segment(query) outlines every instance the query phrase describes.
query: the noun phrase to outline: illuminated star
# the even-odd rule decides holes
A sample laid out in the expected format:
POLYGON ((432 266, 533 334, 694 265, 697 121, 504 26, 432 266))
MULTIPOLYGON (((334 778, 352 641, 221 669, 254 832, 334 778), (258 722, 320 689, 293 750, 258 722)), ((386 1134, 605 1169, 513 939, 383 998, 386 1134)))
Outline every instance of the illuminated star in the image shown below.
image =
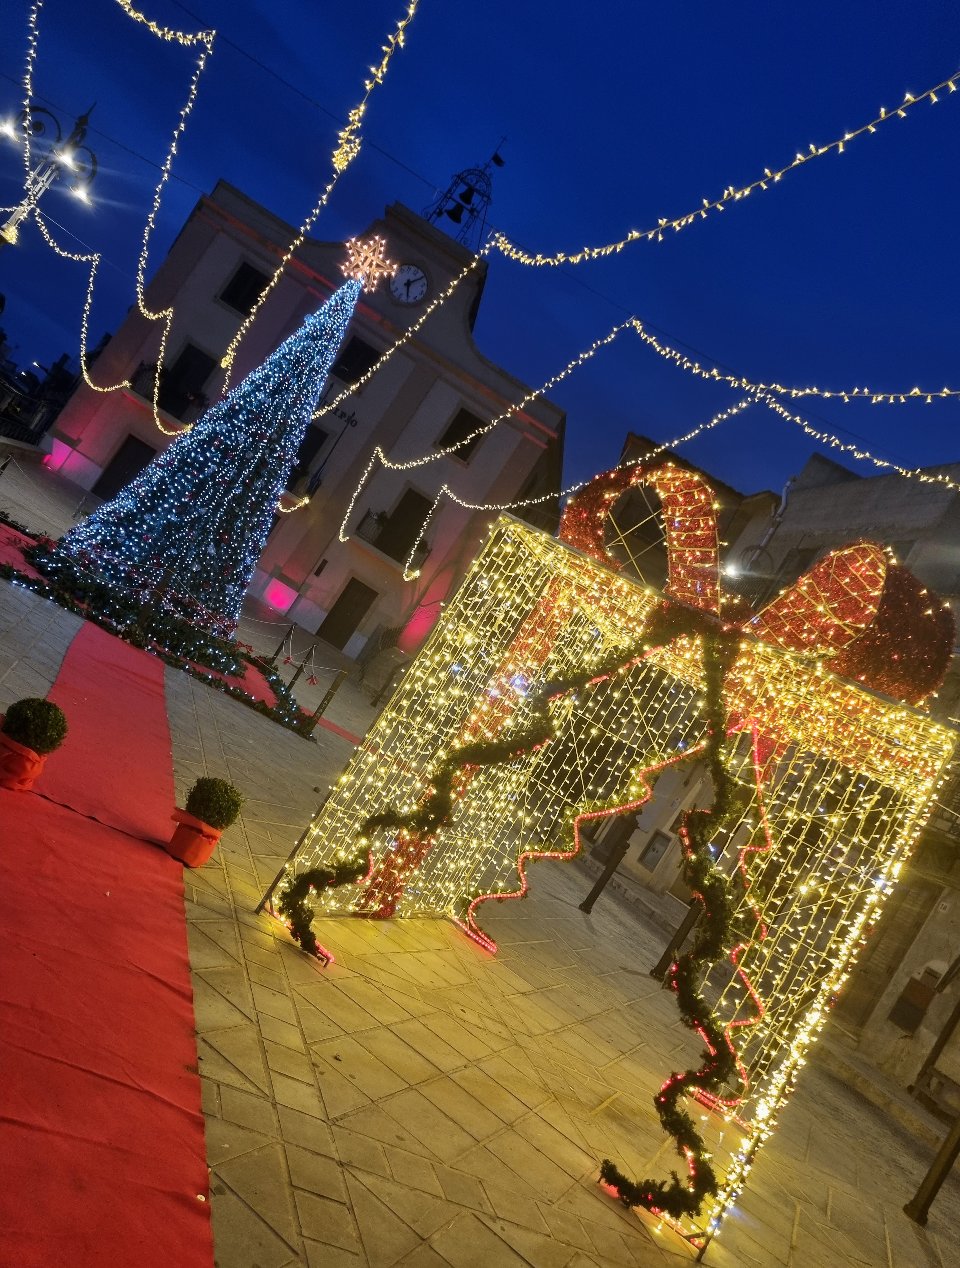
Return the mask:
POLYGON ((392 276, 398 267, 384 256, 385 239, 376 235, 367 239, 350 239, 345 244, 348 254, 348 260, 340 267, 346 276, 363 282, 365 290, 374 290, 382 278, 392 276))

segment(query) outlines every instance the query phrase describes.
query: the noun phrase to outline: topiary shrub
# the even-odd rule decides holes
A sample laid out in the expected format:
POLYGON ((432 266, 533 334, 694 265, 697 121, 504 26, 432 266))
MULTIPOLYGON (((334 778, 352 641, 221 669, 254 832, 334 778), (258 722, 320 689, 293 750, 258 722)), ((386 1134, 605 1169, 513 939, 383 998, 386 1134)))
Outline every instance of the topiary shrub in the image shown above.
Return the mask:
POLYGON ((201 777, 195 783, 188 795, 185 810, 211 827, 222 830, 232 825, 240 813, 243 801, 241 794, 233 785, 224 780, 212 777, 201 777))
POLYGON ((55 750, 62 744, 68 729, 67 719, 62 710, 54 704, 42 698, 24 698, 9 705, 3 724, 2 730, 11 740, 32 750, 39 755, 45 755, 55 750))

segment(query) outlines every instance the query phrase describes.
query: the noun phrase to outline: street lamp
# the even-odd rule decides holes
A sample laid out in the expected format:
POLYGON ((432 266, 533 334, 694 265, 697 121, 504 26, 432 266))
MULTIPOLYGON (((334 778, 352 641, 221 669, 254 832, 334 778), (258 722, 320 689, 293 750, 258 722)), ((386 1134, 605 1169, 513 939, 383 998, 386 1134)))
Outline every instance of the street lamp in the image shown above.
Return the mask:
POLYGON ((83 202, 89 203, 89 188, 97 172, 97 159, 92 150, 83 143, 86 135, 93 106, 75 120, 71 133, 63 143, 61 123, 51 111, 39 106, 29 106, 18 114, 15 119, 0 121, 0 132, 16 142, 26 129, 32 139, 48 141, 49 147, 35 168, 28 174, 23 200, 0 227, 0 245, 17 243, 20 225, 29 216, 43 194, 65 173, 75 178, 69 190, 83 202))

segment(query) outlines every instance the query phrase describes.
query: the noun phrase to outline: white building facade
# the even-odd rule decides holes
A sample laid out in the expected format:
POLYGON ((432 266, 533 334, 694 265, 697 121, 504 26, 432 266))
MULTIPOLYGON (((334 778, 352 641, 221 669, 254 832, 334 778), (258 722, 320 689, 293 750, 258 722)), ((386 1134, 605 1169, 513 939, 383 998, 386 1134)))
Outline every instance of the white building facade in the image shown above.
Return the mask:
MULTIPOLYGON (((396 203, 359 235, 378 234, 386 239, 386 255, 401 266, 395 279, 362 296, 327 385, 325 403, 351 388, 342 401, 314 421, 301 449, 284 506, 306 497, 306 505, 278 516, 255 574, 251 594, 352 658, 374 643, 394 642, 407 653, 420 646, 476 552, 496 512, 465 509, 457 500, 486 505, 557 492, 559 487, 565 414, 544 399, 513 410, 492 431, 447 456, 436 454, 519 405, 530 389, 481 354, 472 335, 486 276, 486 264, 412 211, 396 203), (447 300, 366 383, 355 385, 451 282, 466 273, 447 300), (355 501, 341 542, 341 527, 377 447, 392 460, 432 459, 406 471, 375 464, 355 501), (419 539, 412 562, 417 578, 404 581, 404 567, 419 539), (453 493, 436 499, 444 485, 453 493)), ((196 206, 148 289, 147 304, 154 311, 172 306, 175 312, 160 383, 161 418, 168 430, 195 419, 223 389, 222 356, 294 237, 293 229, 223 182, 196 206)), ((127 378, 132 386, 104 394, 80 386, 49 432, 50 465, 97 497, 110 498, 171 440, 154 423, 152 402, 162 327, 132 310, 90 371, 95 382, 106 386, 127 378)), ((343 244, 308 240, 297 252, 238 348, 232 384, 268 357, 342 283, 343 244)), ((550 503, 531 515, 552 528, 550 503)))

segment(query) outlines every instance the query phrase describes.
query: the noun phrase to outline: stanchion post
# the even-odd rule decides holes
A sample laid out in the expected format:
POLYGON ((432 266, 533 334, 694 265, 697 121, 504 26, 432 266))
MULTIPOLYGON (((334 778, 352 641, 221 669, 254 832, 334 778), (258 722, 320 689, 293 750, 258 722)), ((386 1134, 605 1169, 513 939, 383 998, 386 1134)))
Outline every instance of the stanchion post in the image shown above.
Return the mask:
POLYGON ((903 1210, 913 1221, 921 1225, 926 1225, 930 1208, 942 1185, 960 1154, 960 1117, 958 1117, 944 1140, 927 1173, 913 1198, 904 1205, 903 1210))
POLYGON ((298 728, 303 735, 310 735, 313 731, 350 671, 342 668, 337 674, 320 703, 308 720, 298 728))
POLYGON ((295 625, 291 624, 285 634, 279 645, 267 662, 275 666, 277 658, 283 650, 286 644, 288 639, 292 637, 295 625))

